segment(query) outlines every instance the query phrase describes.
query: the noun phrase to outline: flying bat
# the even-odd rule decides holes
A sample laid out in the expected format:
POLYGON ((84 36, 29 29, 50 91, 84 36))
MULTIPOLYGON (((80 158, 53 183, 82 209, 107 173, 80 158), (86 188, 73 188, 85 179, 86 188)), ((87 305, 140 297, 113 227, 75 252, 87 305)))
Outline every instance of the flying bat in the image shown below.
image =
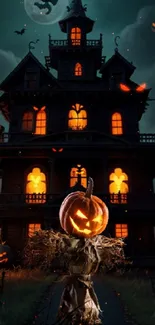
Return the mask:
POLYGON ((18 35, 23 35, 24 34, 26 29, 24 28, 22 29, 20 30, 22 31, 14 31, 14 33, 16 33, 18 35))
POLYGON ((48 11, 47 10, 46 15, 50 14, 52 10, 51 4, 54 5, 56 5, 58 1, 59 0, 39 0, 43 2, 42 3, 36 2, 33 4, 36 6, 41 10, 43 9, 47 9, 48 11))

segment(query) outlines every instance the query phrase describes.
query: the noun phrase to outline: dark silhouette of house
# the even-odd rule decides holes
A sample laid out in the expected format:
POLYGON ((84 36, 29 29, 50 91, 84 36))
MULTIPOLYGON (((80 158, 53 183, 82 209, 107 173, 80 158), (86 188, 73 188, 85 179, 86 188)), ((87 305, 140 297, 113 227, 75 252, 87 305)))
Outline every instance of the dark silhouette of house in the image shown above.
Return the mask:
POLYGON ((15 250, 23 248, 26 236, 32 236, 34 232, 40 228, 49 228, 60 229, 58 212, 60 204, 68 192, 79 189, 85 190, 87 183, 88 176, 93 177, 95 185, 93 192, 106 202, 110 212, 110 221, 105 233, 115 236, 127 238, 128 248, 128 254, 134 256, 155 256, 155 196, 153 186, 153 180, 155 176, 155 134, 140 134, 139 129, 139 122, 147 108, 150 90, 144 85, 138 85, 130 79, 136 68, 122 56, 116 48, 112 57, 108 61, 102 53, 103 47, 102 34, 97 40, 89 39, 88 35, 93 29, 94 21, 86 16, 86 8, 82 5, 81 0, 76 0, 71 3, 64 17, 59 23, 62 32, 66 34, 66 40, 53 40, 49 35, 49 54, 45 59, 44 67, 30 51, 18 65, 1 84, 0 88, 4 92, 0 99, 0 105, 2 113, 10 125, 8 134, 1 127, 0 157, 2 185, 0 197, 0 226, 3 239, 15 250), (50 73, 51 68, 57 70, 57 78, 50 73))

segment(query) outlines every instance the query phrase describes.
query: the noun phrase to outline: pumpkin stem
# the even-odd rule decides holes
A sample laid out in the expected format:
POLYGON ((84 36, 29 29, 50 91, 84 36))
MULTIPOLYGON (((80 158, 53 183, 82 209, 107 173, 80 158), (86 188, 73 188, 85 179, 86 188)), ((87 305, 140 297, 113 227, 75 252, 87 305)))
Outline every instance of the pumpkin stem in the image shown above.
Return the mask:
POLYGON ((85 197, 90 198, 92 194, 94 185, 93 179, 90 177, 89 176, 88 182, 87 191, 86 189, 85 197))

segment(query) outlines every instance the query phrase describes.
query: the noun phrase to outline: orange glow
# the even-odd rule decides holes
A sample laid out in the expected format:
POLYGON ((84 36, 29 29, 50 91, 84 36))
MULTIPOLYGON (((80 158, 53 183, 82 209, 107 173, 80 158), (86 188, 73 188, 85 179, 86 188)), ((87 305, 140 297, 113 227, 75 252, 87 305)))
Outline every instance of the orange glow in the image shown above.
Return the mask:
POLYGON ((45 110, 46 106, 44 106, 37 112, 36 119, 36 126, 34 135, 35 134, 41 135, 44 134, 42 135, 46 134, 46 114, 45 110))
POLYGON ((83 130, 87 125, 87 114, 86 110, 82 109, 83 107, 83 105, 76 103, 77 104, 73 105, 72 106, 73 109, 69 111, 68 122, 68 127, 72 129, 73 130, 83 130))
MULTIPOLYGON (((73 167, 70 172, 70 187, 74 186, 78 181, 78 179, 79 169, 77 167, 73 167)), ((86 169, 82 167, 80 171, 80 178, 81 184, 83 187, 87 187, 87 174, 86 169)))
POLYGON ((115 227, 115 236, 118 238, 124 238, 128 236, 128 225, 126 224, 116 224, 115 227))
POLYGON ((81 29, 79 27, 75 27, 71 29, 71 37, 72 45, 76 45, 74 46, 79 45, 81 44, 81 29))
POLYGON ((29 224, 28 227, 28 237, 31 237, 35 235, 35 232, 39 231, 41 228, 41 224, 29 224))
POLYGON ((123 134, 122 121, 122 117, 120 113, 117 112, 113 114, 112 117, 112 134, 115 135, 121 135, 123 134))
POLYGON ((6 257, 7 253, 8 252, 3 252, 1 253, 0 254, 0 263, 4 263, 8 262, 8 258, 6 257))
POLYGON ((127 86, 121 83, 120 85, 120 89, 123 91, 128 92, 130 91, 130 88, 127 86))
POLYGON ((33 109, 36 111, 40 110, 36 107, 34 106, 33 106, 33 109))
POLYGON ((80 63, 76 63, 75 65, 75 69, 74 72, 75 76, 81 76, 82 74, 82 65, 80 63))
POLYGON ((34 118, 33 112, 29 111, 30 112, 25 112, 23 116, 22 123, 22 129, 23 131, 27 131, 32 132, 33 130, 33 116, 34 118))
POLYGON ((79 209, 76 213, 77 216, 82 219, 88 219, 79 209))
POLYGON ((109 181, 111 182, 109 185, 109 193, 112 194, 116 194, 113 196, 115 197, 111 199, 111 203, 119 203, 118 198, 118 194, 122 194, 121 201, 120 203, 127 203, 127 200, 125 196, 123 198, 123 194, 127 194, 129 191, 128 184, 128 178, 127 174, 123 172, 121 168, 116 168, 113 173, 111 173, 109 177, 109 181))
POLYGON ((57 148, 52 148, 52 151, 55 152, 62 152, 63 150, 63 148, 58 149, 60 148, 56 149, 57 148))
POLYGON ((29 198, 25 201, 28 203, 44 203, 46 200, 46 198, 41 196, 39 198, 39 194, 45 194, 46 192, 46 178, 45 174, 41 172, 40 168, 33 168, 32 172, 28 174, 27 179, 26 190, 26 194, 32 194, 32 195, 29 195, 29 198), (38 194, 38 198, 33 198, 33 193, 34 194, 38 194))
POLYGON ((144 83, 142 84, 136 88, 137 93, 138 92, 140 92, 144 91, 145 88, 146 90, 146 83, 144 83))

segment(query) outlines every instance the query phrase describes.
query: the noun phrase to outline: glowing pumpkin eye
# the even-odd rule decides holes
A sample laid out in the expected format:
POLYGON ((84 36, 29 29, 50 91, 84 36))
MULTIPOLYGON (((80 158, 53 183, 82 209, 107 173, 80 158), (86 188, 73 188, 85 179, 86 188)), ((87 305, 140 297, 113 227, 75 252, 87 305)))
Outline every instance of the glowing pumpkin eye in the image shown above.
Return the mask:
POLYGON ((76 213, 77 216, 82 219, 87 219, 87 218, 79 209, 76 213))
POLYGON ((93 221, 96 222, 100 222, 98 223, 102 222, 102 216, 98 216, 94 218, 93 221))
POLYGON ((130 90, 131 89, 127 86, 123 84, 120 84, 120 89, 123 91, 129 92, 130 90))

